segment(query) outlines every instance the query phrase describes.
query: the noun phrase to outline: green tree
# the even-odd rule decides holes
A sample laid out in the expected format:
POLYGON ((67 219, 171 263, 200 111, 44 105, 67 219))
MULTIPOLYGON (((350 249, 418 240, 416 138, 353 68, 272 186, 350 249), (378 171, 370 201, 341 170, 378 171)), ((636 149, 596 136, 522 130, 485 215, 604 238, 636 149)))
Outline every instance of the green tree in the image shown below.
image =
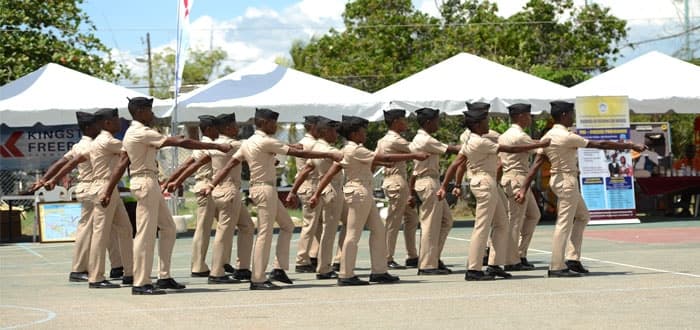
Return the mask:
MULTIPOLYGON (((227 53, 223 50, 219 48, 210 51, 196 50, 191 50, 183 70, 183 89, 195 85, 206 84, 215 73, 219 77, 233 72, 233 69, 228 66, 221 68, 223 62, 227 57, 227 53)), ((164 50, 153 54, 152 61, 153 80, 154 90, 153 96, 160 98, 168 98, 172 97, 172 92, 171 88, 174 83, 175 53, 172 48, 165 48, 164 50)), ((148 76, 139 77, 137 81, 147 81, 148 76)))
POLYGON ((83 0, 35 1, 0 0, 0 61, 0 86, 38 69, 42 66, 52 62, 110 81, 115 81, 128 75, 128 70, 116 64, 109 56, 109 50, 94 34, 95 26, 79 6, 83 0))

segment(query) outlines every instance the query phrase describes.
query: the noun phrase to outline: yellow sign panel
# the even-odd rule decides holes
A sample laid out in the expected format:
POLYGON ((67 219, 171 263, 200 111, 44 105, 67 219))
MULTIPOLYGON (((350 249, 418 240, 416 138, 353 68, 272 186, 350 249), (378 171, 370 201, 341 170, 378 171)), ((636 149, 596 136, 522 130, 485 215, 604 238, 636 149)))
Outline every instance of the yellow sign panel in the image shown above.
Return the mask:
POLYGON ((577 129, 596 128, 606 128, 629 127, 630 123, 628 97, 624 96, 588 96, 584 97, 577 97, 575 102, 576 114, 576 125, 577 129))

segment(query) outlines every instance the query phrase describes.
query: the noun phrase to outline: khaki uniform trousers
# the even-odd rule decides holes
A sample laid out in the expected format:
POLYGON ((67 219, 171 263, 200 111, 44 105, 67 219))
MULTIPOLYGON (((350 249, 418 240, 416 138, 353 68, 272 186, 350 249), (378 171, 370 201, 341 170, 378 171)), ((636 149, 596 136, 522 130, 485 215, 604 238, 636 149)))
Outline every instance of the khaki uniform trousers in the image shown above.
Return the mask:
POLYGON ((225 275, 223 265, 230 262, 233 239, 235 228, 238 227, 238 267, 246 269, 249 268, 253 243, 254 225, 249 217, 241 217, 243 206, 241 200, 240 188, 231 185, 222 185, 215 188, 211 195, 213 199, 213 203, 218 221, 213 244, 212 263, 211 276, 220 277, 225 275))
POLYGON ((578 178, 576 174, 570 173, 556 173, 551 176, 550 185, 552 190, 558 199, 557 204, 558 214, 554 232, 550 270, 561 270, 566 269, 565 260, 579 260, 581 255, 581 249, 584 231, 586 226, 590 219, 590 215, 578 188, 578 178))
POLYGON ((82 182, 76 186, 76 199, 81 202, 81 216, 76 229, 76 234, 72 262, 72 272, 88 272, 89 259, 89 255, 92 233, 92 214, 94 203, 88 196, 88 190, 90 187, 90 183, 82 182))
MULTIPOLYGON (((124 276, 131 276, 133 268, 133 252, 132 229, 126 209, 116 188, 111 193, 110 202, 107 207, 103 207, 97 199, 97 193, 94 201, 94 205, 92 215, 92 235, 90 247, 89 266, 88 274, 90 283, 96 283, 105 280, 104 274, 105 268, 105 257, 107 248, 112 242, 112 232, 115 231, 118 241, 119 252, 124 268, 124 276)), ((107 184, 107 180, 100 180, 96 185, 96 193, 107 184)))
POLYGON ((413 258, 417 257, 416 244, 416 234, 418 223, 418 215, 415 208, 409 206, 408 202, 410 195, 408 184, 402 175, 392 175, 384 178, 383 188, 384 192, 388 199, 388 214, 385 222, 387 239, 387 262, 393 261, 398 234, 403 222, 404 239, 408 258, 413 258))
POLYGON ((341 224, 340 230, 338 234, 338 244, 337 251, 333 259, 333 263, 340 264, 340 260, 342 252, 343 245, 347 232, 348 205, 345 201, 344 197, 341 197, 342 203, 342 209, 340 219, 340 226, 341 224))
POLYGON ((415 188, 418 196, 421 200, 419 220, 421 225, 421 238, 419 256, 419 269, 434 269, 438 268, 438 262, 446 240, 453 223, 453 219, 446 200, 438 200, 436 194, 440 186, 438 179, 430 177, 422 177, 415 180, 415 188))
MULTIPOLYGON (((209 269, 206 263, 206 256, 210 239, 212 226, 216 212, 211 195, 203 196, 197 194, 197 215, 195 231, 192 242, 192 251, 191 272, 207 272, 209 269)), ((195 191, 198 191, 205 187, 209 180, 204 181, 199 181, 195 186, 195 191)))
POLYGON ((540 219, 541 215, 533 194, 531 190, 528 190, 525 196, 525 200, 522 204, 515 201, 514 197, 523 185, 527 177, 522 174, 515 174, 505 173, 501 179, 501 184, 507 199, 507 210, 509 222, 509 232, 510 234, 505 264, 510 265, 514 265, 520 262, 520 257, 525 257, 535 228, 540 219))
POLYGON ((472 232, 467 270, 481 270, 484 251, 488 241, 490 231, 492 240, 488 265, 504 265, 506 257, 506 250, 508 246, 509 234, 508 220, 506 213, 505 197, 502 191, 498 186, 496 178, 489 174, 479 173, 470 178, 470 189, 476 200, 475 221, 474 228, 472 232))
POLYGON ((159 230, 158 250, 159 260, 159 270, 158 279, 170 278, 171 258, 176 236, 175 224, 161 192, 157 177, 153 176, 134 176, 131 181, 131 190, 137 200, 136 217, 136 236, 134 240, 133 252, 134 262, 133 268, 134 278, 134 286, 144 286, 152 283, 150 277, 153 266, 153 258, 156 239, 156 231, 159 230))
POLYGON ((315 250, 314 256, 318 255, 318 243, 316 243, 316 248, 313 250, 313 242, 317 240, 316 236, 319 231, 320 213, 321 208, 310 208, 308 205, 308 201, 311 197, 313 193, 311 185, 306 181, 299 192, 299 197, 302 203, 302 210, 303 224, 301 230, 297 248, 296 265, 302 266, 311 264, 310 258, 311 251, 315 250))
POLYGON ((330 186, 321 196, 321 203, 316 207, 320 209, 321 229, 321 236, 319 241, 318 260, 317 273, 327 273, 332 271, 333 249, 336 234, 343 210, 344 201, 341 192, 343 187, 334 187, 330 186))
POLYGON ((382 274, 387 272, 386 251, 386 234, 384 225, 381 220, 377 207, 374 200, 371 187, 360 186, 352 185, 343 188, 345 202, 348 204, 347 227, 346 236, 344 240, 341 254, 339 278, 350 278, 355 276, 354 271, 357 256, 358 244, 366 224, 370 231, 369 245, 371 264, 371 274, 382 274))
MULTIPOLYGON (((249 269, 250 267, 252 255, 252 247, 254 239, 255 224, 254 224, 246 206, 242 201, 239 213, 238 230, 239 239, 237 241, 237 257, 234 266, 235 269, 249 269), (248 247, 244 246, 247 244, 246 238, 241 239, 241 235, 245 234, 241 232, 246 230, 240 226, 247 223, 252 225, 252 231, 250 234, 250 246, 248 247), (244 252, 247 248, 247 258, 244 252), (245 264, 242 260, 248 260, 245 264)), ((224 251, 224 258, 228 264, 232 264, 231 261, 232 250, 230 249, 224 251)))
POLYGON ((294 225, 286 209, 278 198, 276 187, 268 184, 250 186, 250 198, 257 207, 258 221, 258 232, 253 253, 252 274, 251 282, 256 283, 261 283, 266 281, 265 272, 269 261, 273 232, 273 222, 277 222, 280 229, 276 246, 276 257, 273 264, 274 269, 288 270, 289 264, 289 252, 292 234, 294 225))

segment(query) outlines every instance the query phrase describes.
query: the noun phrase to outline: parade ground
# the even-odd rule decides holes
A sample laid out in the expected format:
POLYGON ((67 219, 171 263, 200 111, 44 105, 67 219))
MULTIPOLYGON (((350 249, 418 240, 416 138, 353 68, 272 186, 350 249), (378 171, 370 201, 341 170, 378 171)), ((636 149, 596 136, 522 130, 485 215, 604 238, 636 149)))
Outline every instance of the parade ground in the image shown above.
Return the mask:
MULTIPOLYGON (((399 284, 354 287, 337 287, 334 280, 320 281, 311 274, 294 274, 292 263, 289 274, 296 283, 279 291, 248 291, 248 283, 225 285, 208 285, 205 278, 190 278, 191 237, 183 236, 177 239, 173 257, 173 276, 188 286, 186 290, 159 296, 132 296, 130 286, 119 289, 88 289, 87 283, 68 283, 72 243, 21 243, 0 245, 0 329, 27 328, 56 329, 63 328, 188 329, 359 328, 491 328, 495 329, 540 328, 691 329, 700 326, 700 221, 661 220, 632 225, 589 226, 585 234, 582 263, 592 272, 581 278, 545 278, 551 247, 553 224, 545 223, 538 226, 527 258, 538 266, 535 271, 513 272, 513 279, 484 282, 466 282, 464 278, 466 257, 472 228, 466 224, 451 230, 442 258, 455 272, 447 276, 416 276, 416 269, 390 271, 402 278, 399 284)), ((368 231, 360 242, 357 274, 366 279, 369 274, 368 231)), ((396 261, 404 263, 403 241, 400 233, 396 261)), ((290 250, 296 254, 296 233, 290 250)))

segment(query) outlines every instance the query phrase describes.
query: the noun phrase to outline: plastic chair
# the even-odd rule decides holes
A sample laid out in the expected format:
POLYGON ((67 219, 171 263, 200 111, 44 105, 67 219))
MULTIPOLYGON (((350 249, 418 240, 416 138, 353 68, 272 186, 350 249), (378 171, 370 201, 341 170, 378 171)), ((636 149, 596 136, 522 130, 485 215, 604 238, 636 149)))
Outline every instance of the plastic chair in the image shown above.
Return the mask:
POLYGON ((66 201, 70 201, 71 196, 65 188, 61 186, 56 186, 51 191, 47 190, 43 187, 38 190, 34 193, 36 203, 37 202, 49 202, 66 201))

